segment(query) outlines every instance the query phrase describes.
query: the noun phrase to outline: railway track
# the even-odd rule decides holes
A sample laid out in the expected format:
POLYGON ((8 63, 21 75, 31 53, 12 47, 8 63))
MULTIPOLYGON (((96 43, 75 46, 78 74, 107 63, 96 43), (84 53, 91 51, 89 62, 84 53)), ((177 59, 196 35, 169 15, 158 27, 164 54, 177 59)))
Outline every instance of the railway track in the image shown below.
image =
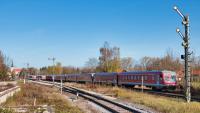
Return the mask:
MULTIPOLYGON (((179 92, 173 93, 166 91, 155 91, 148 89, 144 89, 143 88, 143 92, 156 95, 170 97, 180 99, 185 99, 185 96, 179 92)), ((192 96, 191 99, 191 101, 200 102, 200 98, 199 98, 192 96)), ((127 88, 129 89, 134 91, 141 92, 142 90, 139 88, 127 88)), ((60 83, 57 83, 55 84, 60 85, 60 83)), ((46 82, 48 81, 44 81, 42 82, 46 82)), ((124 87, 126 88, 128 87, 124 87)))
MULTIPOLYGON (((112 113, 151 113, 150 111, 146 111, 146 110, 133 107, 116 101, 109 99, 106 98, 99 94, 91 92, 81 89, 69 86, 63 86, 63 91, 66 92, 76 95, 78 94, 78 96, 88 100, 89 101, 90 101, 100 106, 108 111, 112 113)), ((54 83, 54 85, 59 88, 60 88, 60 83, 54 83)), ((52 84, 52 82, 41 81, 47 85, 48 84, 52 84)))

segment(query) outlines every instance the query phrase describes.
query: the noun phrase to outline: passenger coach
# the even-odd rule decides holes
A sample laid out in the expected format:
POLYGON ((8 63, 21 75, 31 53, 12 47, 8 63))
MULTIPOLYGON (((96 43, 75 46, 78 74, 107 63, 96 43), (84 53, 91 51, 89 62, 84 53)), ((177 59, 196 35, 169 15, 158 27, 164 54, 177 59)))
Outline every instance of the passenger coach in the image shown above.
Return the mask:
POLYGON ((123 72, 118 74, 119 79, 118 84, 121 85, 130 85, 134 86, 137 85, 141 86, 143 81, 143 85, 149 87, 153 88, 154 89, 158 89, 171 88, 175 88, 176 86, 176 73, 171 71, 137 71, 139 72, 135 71, 137 72, 123 72))

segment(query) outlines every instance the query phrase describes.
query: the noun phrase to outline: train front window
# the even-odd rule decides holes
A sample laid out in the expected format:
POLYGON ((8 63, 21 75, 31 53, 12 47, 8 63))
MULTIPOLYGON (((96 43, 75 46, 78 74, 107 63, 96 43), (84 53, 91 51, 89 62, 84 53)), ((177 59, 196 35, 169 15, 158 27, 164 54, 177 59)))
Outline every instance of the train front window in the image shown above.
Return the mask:
POLYGON ((165 81, 169 81, 169 79, 170 81, 169 76, 165 76, 164 79, 165 81))
POLYGON ((166 74, 164 77, 164 81, 171 82, 175 82, 176 80, 176 75, 174 74, 166 74))
POLYGON ((176 81, 176 76, 174 75, 171 76, 171 81, 174 82, 176 81))

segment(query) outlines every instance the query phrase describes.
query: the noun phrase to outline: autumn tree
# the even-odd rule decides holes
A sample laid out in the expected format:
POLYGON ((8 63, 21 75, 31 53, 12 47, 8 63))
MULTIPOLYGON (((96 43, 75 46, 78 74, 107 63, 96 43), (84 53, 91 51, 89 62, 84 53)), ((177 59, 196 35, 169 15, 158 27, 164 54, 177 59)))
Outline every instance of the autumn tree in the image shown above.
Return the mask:
POLYGON ((58 75, 61 74, 62 74, 63 69, 61 63, 59 62, 57 62, 54 68, 54 74, 58 75))
POLYGON ((63 74, 67 74, 80 73, 80 69, 76 67, 70 66, 64 66, 63 69, 63 74))
POLYGON ((48 75, 49 74, 48 71, 48 67, 43 67, 39 69, 39 74, 42 75, 48 75))
POLYGON ((108 42, 105 42, 103 46, 103 47, 100 48, 100 52, 99 63, 101 71, 106 72, 115 72, 119 70, 120 70, 120 49, 117 47, 112 47, 114 48, 110 47, 110 46, 108 42))

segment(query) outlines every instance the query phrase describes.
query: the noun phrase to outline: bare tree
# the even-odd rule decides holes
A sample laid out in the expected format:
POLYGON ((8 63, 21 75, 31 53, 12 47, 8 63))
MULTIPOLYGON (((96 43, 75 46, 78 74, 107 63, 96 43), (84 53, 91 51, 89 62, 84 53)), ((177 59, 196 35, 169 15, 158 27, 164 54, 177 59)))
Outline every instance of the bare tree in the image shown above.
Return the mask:
POLYGON ((124 57, 126 58, 122 58, 121 61, 121 68, 124 70, 130 70, 132 68, 133 64, 133 59, 130 57, 124 57))
POLYGON ((86 67, 92 68, 96 68, 98 65, 98 60, 95 58, 88 58, 90 59, 86 62, 85 66, 86 64, 86 67))
POLYGON ((89 58, 89 59, 85 64, 86 67, 84 68, 88 68, 89 72, 95 72, 98 65, 98 60, 95 58, 89 58))
POLYGON ((142 58, 141 58, 140 62, 142 66, 142 70, 147 70, 147 67, 151 65, 150 64, 152 58, 146 56, 142 58))
POLYGON ((8 70, 9 72, 9 66, 11 62, 10 58, 5 56, 0 50, 0 80, 5 80, 9 79, 8 70))

